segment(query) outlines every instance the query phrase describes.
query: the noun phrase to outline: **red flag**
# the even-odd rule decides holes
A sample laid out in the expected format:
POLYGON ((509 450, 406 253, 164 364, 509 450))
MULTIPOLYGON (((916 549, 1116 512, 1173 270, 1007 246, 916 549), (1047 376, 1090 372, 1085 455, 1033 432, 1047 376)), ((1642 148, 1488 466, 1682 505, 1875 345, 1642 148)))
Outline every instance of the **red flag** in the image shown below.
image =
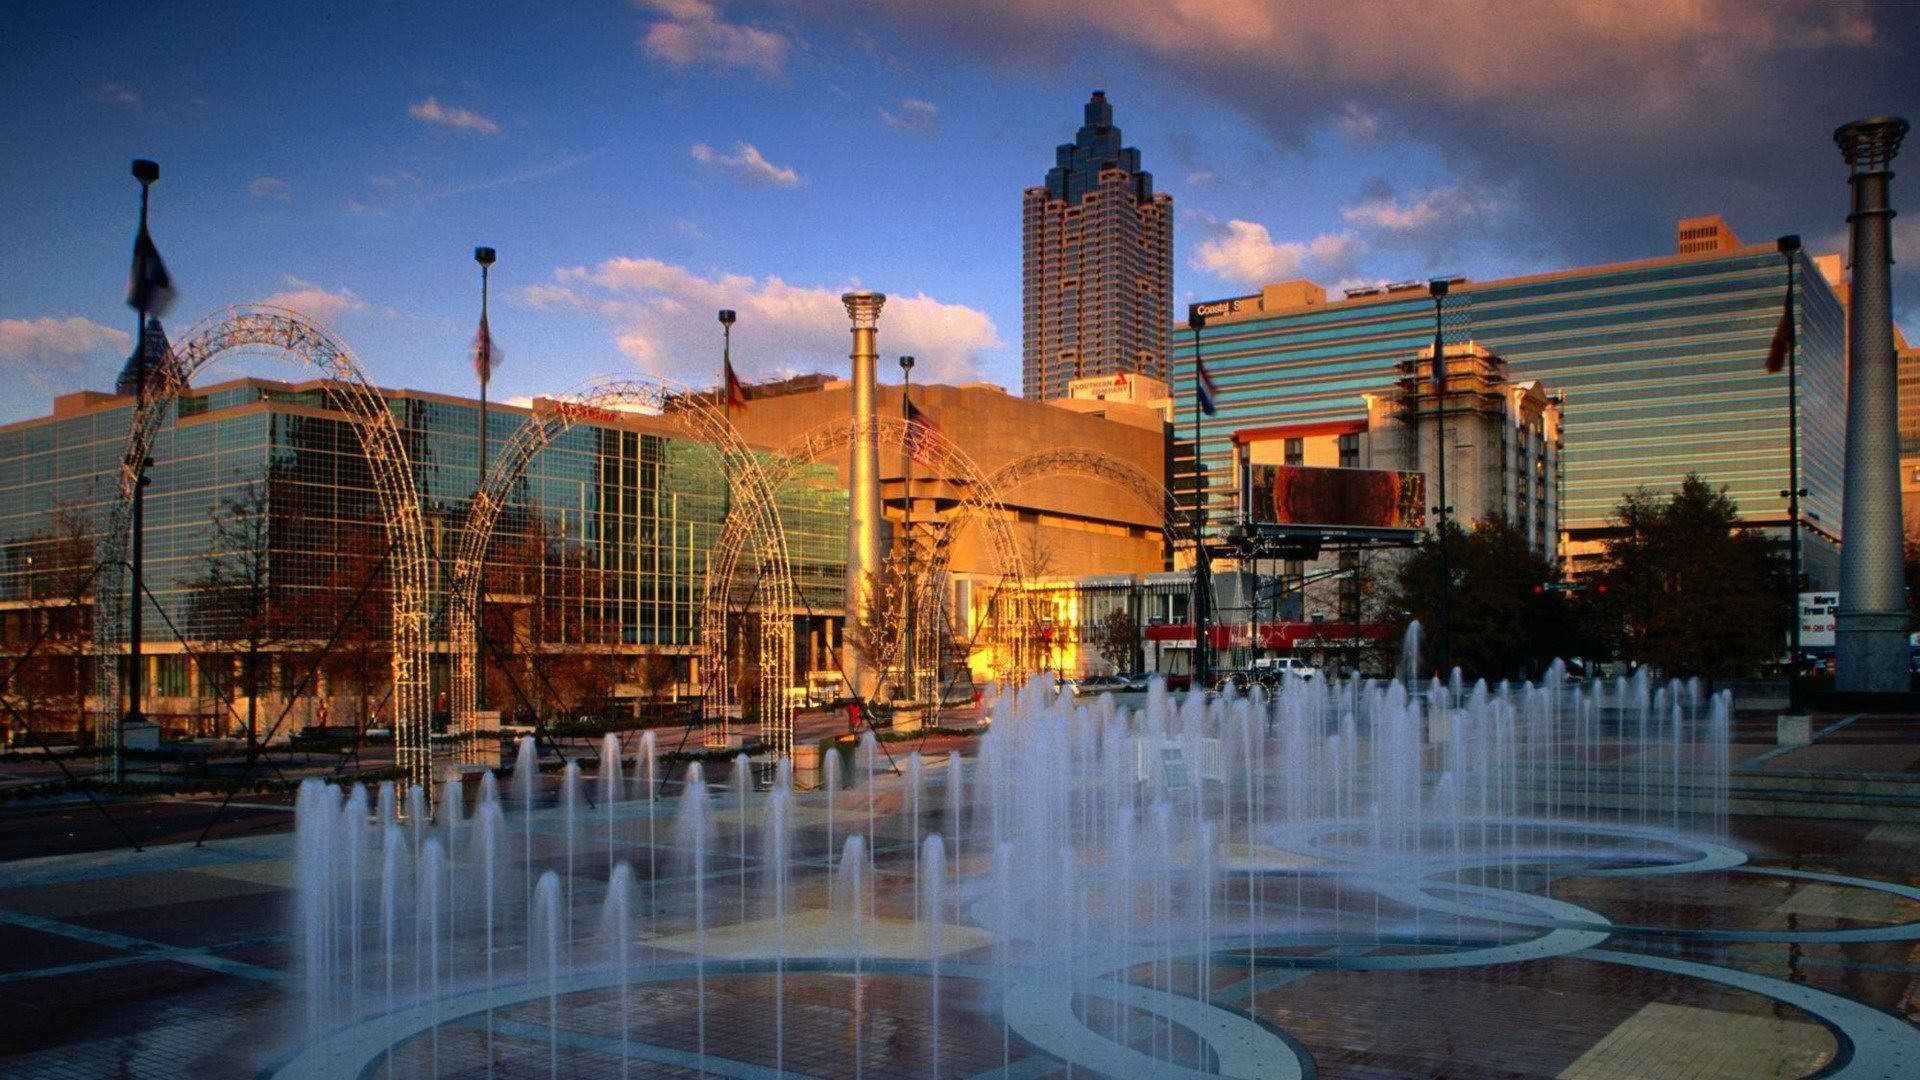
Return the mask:
POLYGON ((744 391, 744 385, 735 372, 728 357, 723 362, 725 405, 729 417, 737 410, 744 411, 747 405, 747 398, 744 391))
POLYGON ((1783 312, 1771 341, 1765 369, 1770 373, 1777 373, 1782 371, 1795 342, 1795 329, 1792 321, 1788 314, 1783 312))

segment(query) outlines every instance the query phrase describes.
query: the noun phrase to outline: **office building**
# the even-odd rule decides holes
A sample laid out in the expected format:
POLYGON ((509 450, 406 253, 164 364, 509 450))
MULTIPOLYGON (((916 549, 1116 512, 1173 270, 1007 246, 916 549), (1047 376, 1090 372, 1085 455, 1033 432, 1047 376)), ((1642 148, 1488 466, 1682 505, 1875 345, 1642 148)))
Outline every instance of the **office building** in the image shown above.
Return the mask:
POLYGON ((1173 206, 1171 196, 1154 193, 1152 175, 1142 169, 1140 151, 1125 145, 1104 92, 1095 91, 1073 143, 1060 145, 1044 185, 1027 189, 1023 196, 1023 394, 1036 400, 1066 397, 1073 380, 1135 371, 1164 381, 1168 362, 1168 330, 1172 317, 1173 206))
MULTIPOLYGON (((1787 376, 1765 370, 1769 347, 1782 312, 1788 273, 1775 244, 1743 245, 1719 218, 1681 221, 1674 255, 1489 281, 1455 280, 1442 312, 1447 347, 1472 343, 1505 361, 1510 379, 1547 385, 1566 404, 1558 515, 1568 557, 1577 560, 1598 550, 1620 498, 1636 488, 1673 489, 1689 471, 1727 489, 1748 522, 1785 528, 1787 481, 1787 376)), ((1245 429, 1365 420, 1371 399, 1392 393, 1405 365, 1433 343, 1436 306, 1424 282, 1355 290, 1333 299, 1312 282, 1290 282, 1208 304, 1197 346, 1218 389, 1218 415, 1200 418, 1199 470, 1192 448, 1194 331, 1183 324, 1174 328, 1175 480, 1184 502, 1205 491, 1210 522, 1221 526, 1233 519, 1235 433, 1245 429)), ((1836 576, 1845 426, 1845 312, 1838 258, 1800 255, 1796 274, 1800 424, 1806 570, 1819 588, 1836 576)))

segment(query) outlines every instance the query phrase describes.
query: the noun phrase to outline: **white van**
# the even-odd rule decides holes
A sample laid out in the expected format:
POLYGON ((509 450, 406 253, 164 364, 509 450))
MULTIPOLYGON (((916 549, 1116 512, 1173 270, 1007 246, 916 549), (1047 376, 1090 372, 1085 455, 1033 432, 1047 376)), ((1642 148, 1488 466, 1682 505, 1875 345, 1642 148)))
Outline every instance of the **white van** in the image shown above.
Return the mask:
POLYGON ((1322 671, 1296 657, 1284 656, 1256 658, 1253 662, 1253 670, 1260 674, 1274 677, 1291 676, 1302 678, 1317 678, 1322 676, 1322 671))

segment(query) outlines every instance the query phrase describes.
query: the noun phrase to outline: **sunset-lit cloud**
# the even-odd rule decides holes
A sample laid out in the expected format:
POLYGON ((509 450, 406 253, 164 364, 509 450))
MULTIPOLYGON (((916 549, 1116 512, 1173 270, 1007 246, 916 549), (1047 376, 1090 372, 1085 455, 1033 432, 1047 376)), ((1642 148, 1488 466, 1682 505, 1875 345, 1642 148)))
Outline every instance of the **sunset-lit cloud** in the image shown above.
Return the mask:
MULTIPOLYGON (((740 319, 733 329, 733 360, 744 375, 765 378, 787 371, 836 370, 846 363, 849 321, 840 294, 859 285, 796 285, 773 275, 705 274, 655 258, 618 257, 587 267, 561 268, 546 282, 523 289, 521 299, 536 310, 584 313, 605 320, 620 350, 644 370, 700 386, 717 377, 711 312, 723 307, 738 310, 740 319)), ((993 320, 981 310, 917 293, 889 297, 881 317, 881 333, 888 349, 915 354, 932 381, 960 381, 979 378, 981 353, 1000 344, 993 320)))

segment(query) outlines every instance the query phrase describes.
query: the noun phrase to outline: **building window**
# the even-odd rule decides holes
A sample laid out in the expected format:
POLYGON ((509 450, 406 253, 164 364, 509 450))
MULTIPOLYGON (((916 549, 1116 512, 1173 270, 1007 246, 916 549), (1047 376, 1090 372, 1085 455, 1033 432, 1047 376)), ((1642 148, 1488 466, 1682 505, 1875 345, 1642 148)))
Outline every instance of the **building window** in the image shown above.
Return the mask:
POLYGON ((1297 466, 1304 464, 1304 440, 1300 438, 1287 438, 1284 444, 1284 464, 1291 466, 1297 466))
POLYGON ((1355 432, 1338 436, 1338 465, 1342 468, 1357 468, 1359 464, 1359 436, 1355 432))

